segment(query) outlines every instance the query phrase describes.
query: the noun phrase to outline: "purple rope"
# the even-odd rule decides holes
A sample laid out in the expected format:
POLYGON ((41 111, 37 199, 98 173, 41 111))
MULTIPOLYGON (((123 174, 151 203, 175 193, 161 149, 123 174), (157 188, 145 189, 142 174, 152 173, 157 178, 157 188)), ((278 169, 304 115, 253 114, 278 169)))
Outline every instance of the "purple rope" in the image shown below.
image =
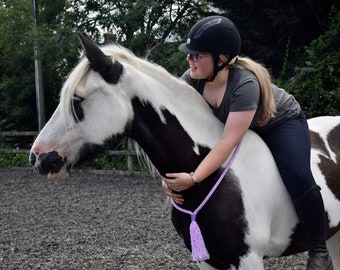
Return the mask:
POLYGON ((171 199, 171 202, 174 207, 181 212, 182 212, 191 216, 191 220, 190 231, 192 251, 193 259, 197 261, 200 261, 209 259, 209 255, 206 249, 201 232, 196 221, 196 217, 198 213, 204 206, 211 197, 216 190, 223 179, 225 175, 230 168, 239 151, 241 145, 241 141, 237 146, 230 159, 226 167, 213 187, 200 205, 193 212, 185 209, 179 206, 171 199))

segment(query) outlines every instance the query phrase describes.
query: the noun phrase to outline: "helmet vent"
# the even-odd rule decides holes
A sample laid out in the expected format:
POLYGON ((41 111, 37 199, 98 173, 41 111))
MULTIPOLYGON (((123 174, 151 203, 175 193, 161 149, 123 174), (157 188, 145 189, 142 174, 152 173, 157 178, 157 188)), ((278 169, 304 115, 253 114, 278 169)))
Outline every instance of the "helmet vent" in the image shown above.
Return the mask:
POLYGON ((217 18, 207 22, 201 26, 195 34, 194 37, 195 39, 200 37, 205 31, 211 27, 221 23, 222 19, 221 18, 217 18))

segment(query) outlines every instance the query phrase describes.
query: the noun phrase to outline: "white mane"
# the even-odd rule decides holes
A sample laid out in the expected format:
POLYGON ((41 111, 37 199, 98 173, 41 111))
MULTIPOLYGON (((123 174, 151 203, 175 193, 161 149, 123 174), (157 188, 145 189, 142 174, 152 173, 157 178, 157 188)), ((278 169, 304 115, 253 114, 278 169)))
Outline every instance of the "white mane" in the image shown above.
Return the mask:
MULTIPOLYGON (((106 55, 111 56, 116 59, 124 65, 125 64, 129 65, 141 72, 153 77, 155 79, 161 81, 177 81, 177 83, 183 84, 182 81, 173 76, 162 67, 142 59, 134 55, 132 52, 125 48, 120 46, 111 44, 101 47, 101 49, 106 55)), ((70 121, 72 118, 72 109, 70 106, 70 101, 77 87, 81 81, 87 74, 90 69, 90 64, 87 58, 83 57, 75 68, 71 72, 68 77, 63 86, 60 95, 60 99, 61 109, 66 121, 70 121)))
MULTIPOLYGON (((187 128, 190 136, 196 141, 206 145, 212 138, 217 140, 221 131, 217 118, 213 116, 209 107, 200 94, 196 91, 184 81, 172 75, 160 66, 142 59, 136 56, 130 51, 122 47, 115 45, 107 45, 100 48, 105 54, 110 56, 122 63, 126 72, 122 76, 122 80, 117 84, 131 96, 137 96, 142 100, 148 100, 154 107, 162 117, 161 109, 166 108, 172 113, 174 113, 183 126, 187 128), (205 127, 197 131, 197 119, 205 123, 209 123, 210 127, 205 127), (215 136, 210 132, 217 127, 218 130, 215 136), (196 123, 192 120, 196 118, 196 123)), ((88 73, 90 69, 90 65, 88 59, 84 57, 70 74, 61 91, 60 104, 62 114, 66 123, 73 120, 72 115, 71 100, 77 86, 88 73)))

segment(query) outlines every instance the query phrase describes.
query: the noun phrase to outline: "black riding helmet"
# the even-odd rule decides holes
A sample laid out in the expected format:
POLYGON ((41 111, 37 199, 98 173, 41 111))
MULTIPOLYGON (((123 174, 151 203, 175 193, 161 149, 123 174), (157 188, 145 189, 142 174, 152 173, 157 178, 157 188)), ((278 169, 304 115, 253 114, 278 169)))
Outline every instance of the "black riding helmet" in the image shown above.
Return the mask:
POLYGON ((193 54, 201 52, 209 52, 213 54, 214 62, 215 67, 212 80, 214 79, 218 72, 225 67, 228 63, 226 63, 222 66, 218 66, 218 60, 219 54, 229 54, 229 61, 241 53, 241 37, 234 23, 230 20, 222 16, 209 16, 197 22, 192 28, 189 33, 186 43, 180 45, 179 50, 184 53, 189 54, 193 54))

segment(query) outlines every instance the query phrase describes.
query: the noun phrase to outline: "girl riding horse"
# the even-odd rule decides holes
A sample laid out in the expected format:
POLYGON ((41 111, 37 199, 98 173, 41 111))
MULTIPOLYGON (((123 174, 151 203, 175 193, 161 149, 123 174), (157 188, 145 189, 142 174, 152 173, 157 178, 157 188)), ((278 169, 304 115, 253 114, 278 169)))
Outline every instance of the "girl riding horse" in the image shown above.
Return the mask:
POLYGON ((231 20, 221 16, 211 16, 201 20, 195 24, 189 33, 186 43, 179 46, 179 50, 187 55, 190 68, 182 77, 185 81, 196 89, 208 103, 216 116, 225 126, 221 138, 210 152, 193 172, 168 172, 163 179, 163 187, 166 193, 177 203, 183 203, 183 198, 178 194, 171 191, 182 192, 203 181, 220 167, 231 154, 235 146, 239 143, 249 128, 259 134, 269 147, 275 160, 284 183, 294 203, 295 209, 303 228, 308 235, 310 249, 307 270, 333 270, 332 262, 326 247, 325 220, 324 206, 319 187, 315 183, 310 166, 310 155, 311 147, 307 121, 299 104, 294 97, 272 83, 268 72, 264 67, 248 58, 239 57, 241 46, 241 40, 239 32, 231 20))
MULTIPOLYGON (((127 50, 117 45, 99 46, 85 33, 78 33, 85 56, 68 76, 61 91, 59 104, 52 116, 37 137, 32 147, 29 160, 36 170, 51 179, 60 177, 77 165, 115 147, 123 137, 128 137, 137 142, 159 173, 164 176, 166 172, 192 172, 220 139, 224 126, 215 116, 207 103, 198 92, 182 80, 171 75, 163 68, 137 57, 127 50)), ((288 194, 283 184, 272 155, 263 140, 254 131, 248 130, 242 140, 242 144, 228 172, 219 174, 229 167, 224 165, 199 184, 180 193, 185 200, 182 207, 190 212, 200 206, 219 179, 223 179, 204 207, 200 211, 196 220, 204 240, 210 258, 198 260, 198 265, 201 270, 223 269, 254 270, 263 270, 263 258, 283 256, 298 253, 307 250, 307 243, 288 194)), ((340 236, 340 228, 339 155, 340 117, 327 116, 309 120, 312 137, 312 171, 322 189, 327 219, 327 246, 335 268, 340 270, 340 257, 338 251, 338 240, 340 236)), ((198 229, 191 217, 173 207, 172 214, 172 223, 187 247, 192 250, 190 228, 198 229)))

